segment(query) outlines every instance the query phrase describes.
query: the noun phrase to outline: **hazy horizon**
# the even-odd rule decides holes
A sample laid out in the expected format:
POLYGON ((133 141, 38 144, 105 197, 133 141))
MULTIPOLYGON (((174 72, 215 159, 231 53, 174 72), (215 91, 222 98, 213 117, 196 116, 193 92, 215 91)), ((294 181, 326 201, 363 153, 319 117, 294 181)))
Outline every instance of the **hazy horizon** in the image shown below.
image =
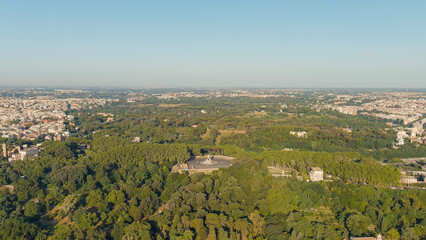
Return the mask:
POLYGON ((123 2, 87 1, 58 2, 51 0, 40 2, 26 0, 0 3, 0 19, 4 24, 0 41, 0 87, 23 87, 80 88, 89 87, 112 88, 386 88, 391 89, 426 88, 426 32, 423 28, 426 24, 426 1, 402 2, 398 1, 350 2, 328 1, 291 2, 273 1, 267 3, 240 1, 225 2, 175 1, 152 2, 130 1, 123 2))

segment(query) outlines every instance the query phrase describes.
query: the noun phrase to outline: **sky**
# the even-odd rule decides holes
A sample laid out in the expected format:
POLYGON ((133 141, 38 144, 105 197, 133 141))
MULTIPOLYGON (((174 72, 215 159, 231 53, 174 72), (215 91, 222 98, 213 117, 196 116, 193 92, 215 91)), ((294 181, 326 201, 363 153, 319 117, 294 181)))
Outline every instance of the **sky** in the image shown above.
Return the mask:
POLYGON ((0 86, 37 87, 133 87, 137 88, 158 87, 199 87, 308 88, 426 88, 426 0, 377 0, 341 1, 315 0, 309 1, 195 0, 154 1, 106 0, 77 0, 69 1, 47 0, 40 1, 28 0, 0 0, 0 86))

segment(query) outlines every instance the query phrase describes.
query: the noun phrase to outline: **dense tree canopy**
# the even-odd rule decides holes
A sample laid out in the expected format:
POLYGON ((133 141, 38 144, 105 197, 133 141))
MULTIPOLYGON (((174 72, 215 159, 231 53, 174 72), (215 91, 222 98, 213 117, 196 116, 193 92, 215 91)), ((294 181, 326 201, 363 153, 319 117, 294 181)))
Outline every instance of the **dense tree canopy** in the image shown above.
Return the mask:
POLYGON ((208 100, 190 99, 177 103, 172 100, 164 101, 149 99, 142 104, 134 106, 121 101, 115 105, 102 109, 68 113, 77 116, 70 131, 72 135, 66 142, 47 142, 40 146, 42 151, 40 156, 11 164, 5 161, 0 162, 0 239, 170 239, 177 240, 210 239, 227 240, 248 239, 347 239, 351 236, 374 236, 380 233, 388 239, 426 239, 426 193, 421 189, 392 189, 388 186, 399 186, 400 172, 396 167, 383 165, 375 159, 421 155, 424 148, 411 145, 398 149, 392 149, 394 132, 385 130, 383 121, 373 118, 347 116, 330 112, 318 113, 304 106, 305 99, 224 99, 208 100), (236 157, 229 169, 221 169, 210 174, 196 173, 192 174, 171 172, 173 165, 185 162, 195 155, 221 154, 236 157), (308 182, 308 173, 312 167, 321 167, 330 180, 326 182, 308 182), (284 167, 292 169, 293 177, 273 178, 268 170, 268 166, 284 167), (115 121, 108 121, 95 111, 108 111, 115 114, 115 121), (293 136, 289 131, 308 131, 306 138, 293 136), (289 105, 284 112, 279 112, 282 100, 289 105), (349 126, 353 132, 343 131, 349 126), (142 141, 132 142, 136 136, 142 141))

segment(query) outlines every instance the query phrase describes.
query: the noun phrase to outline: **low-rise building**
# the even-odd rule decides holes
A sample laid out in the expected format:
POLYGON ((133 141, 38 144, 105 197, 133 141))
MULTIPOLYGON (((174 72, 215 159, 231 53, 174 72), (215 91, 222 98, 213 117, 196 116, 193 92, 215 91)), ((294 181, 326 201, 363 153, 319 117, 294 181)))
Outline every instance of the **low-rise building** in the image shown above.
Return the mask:
POLYGON ((401 138, 397 138, 396 143, 395 145, 402 146, 405 144, 404 138, 400 137, 401 138))
POLYGON ((228 168, 233 165, 232 164, 232 160, 235 158, 224 156, 220 156, 216 155, 218 156, 198 156, 191 159, 184 163, 178 164, 177 164, 172 168, 172 172, 177 172, 182 173, 180 172, 186 171, 190 173, 201 172, 208 174, 212 172, 221 168, 228 168))
POLYGON ((313 167, 310 172, 309 174, 310 178, 310 180, 314 182, 317 181, 323 181, 323 176, 324 174, 322 169, 318 167, 313 167))
POLYGON ((30 149, 26 149, 19 151, 21 161, 22 159, 23 161, 26 156, 31 157, 38 156, 39 152, 39 150, 35 148, 28 148, 30 149))
POLYGON ((413 175, 416 176, 425 176, 426 178, 426 171, 413 171, 413 175))
POLYGON ((274 177, 292 177, 293 171, 293 169, 289 168, 278 167, 272 166, 268 166, 268 170, 270 174, 274 177))
POLYGON ((408 184, 414 184, 418 182, 416 177, 412 176, 406 176, 401 178, 401 183, 408 184))
POLYGON ((53 139, 54 141, 61 142, 65 140, 65 139, 62 134, 58 134, 54 136, 53 139))
POLYGON ((377 237, 352 237, 354 236, 350 237, 350 240, 381 240, 383 239, 380 233, 377 237))
POLYGON ((305 131, 291 131, 289 132, 291 136, 292 135, 299 137, 307 137, 307 132, 305 131))

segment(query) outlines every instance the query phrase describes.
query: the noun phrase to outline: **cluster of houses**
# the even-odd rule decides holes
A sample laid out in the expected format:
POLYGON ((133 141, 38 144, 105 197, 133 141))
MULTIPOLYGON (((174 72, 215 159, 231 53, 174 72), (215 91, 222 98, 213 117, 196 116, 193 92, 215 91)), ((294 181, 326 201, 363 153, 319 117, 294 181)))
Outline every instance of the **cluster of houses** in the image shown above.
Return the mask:
POLYGON ((426 124, 426 118, 425 118, 420 121, 416 122, 412 124, 412 127, 408 128, 404 128, 400 127, 395 129, 397 132, 396 137, 396 141, 395 146, 401 146, 405 144, 405 139, 408 139, 411 143, 419 145, 424 144, 426 144, 426 137, 425 132, 422 125, 426 124))
POLYGON ((8 150, 6 145, 4 142, 2 145, 2 155, 5 159, 6 157, 10 163, 12 163, 18 160, 23 160, 27 157, 34 157, 38 156, 40 152, 39 151, 38 146, 34 147, 30 147, 26 144, 25 144, 21 147, 19 146, 14 148, 10 150, 8 150))
POLYGON ((426 175, 426 165, 422 166, 422 171, 410 171, 408 176, 408 174, 406 170, 401 170, 401 183, 406 184, 410 184, 425 183, 426 175))
MULTIPOLYGON (((49 96, 53 93, 47 92, 45 96, 23 97, 0 97, 0 137, 10 140, 24 139, 31 141, 38 140, 57 141, 61 142, 66 140, 70 135, 70 131, 66 131, 66 124, 73 125, 74 116, 65 114, 66 110, 77 110, 89 108, 89 109, 104 105, 113 101, 119 101, 115 99, 77 98, 59 98, 56 96, 69 93, 66 91, 54 91, 55 96, 49 96)), ((25 144, 21 146, 12 146, 3 144, 1 150, 3 158, 7 158, 11 163, 18 160, 22 160, 28 157, 38 156, 39 152, 38 148, 33 146, 29 146, 25 144)), ((108 115, 107 121, 113 121, 113 117, 108 115)))
POLYGON ((234 89, 236 90, 228 90, 220 91, 216 90, 205 92, 182 91, 178 92, 156 93, 151 95, 157 98, 163 100, 175 99, 179 100, 181 98, 209 98, 232 97, 230 98, 239 97, 262 98, 277 97, 280 95, 272 93, 270 90, 253 90, 251 91, 234 89))
MULTIPOLYGON (((71 110, 89 109, 104 105, 107 103, 119 100, 88 98, 58 98, 55 96, 15 97, 0 97, 0 137, 10 139, 21 139, 34 140, 46 137, 48 141, 55 136, 61 134, 68 135, 64 131, 66 122, 71 122, 75 118, 71 115, 67 115, 64 111, 71 110)), ((50 92, 45 94, 51 94, 50 92)))
MULTIPOLYGON (((370 115, 385 119, 394 120, 402 120, 404 124, 408 124, 413 123, 421 119, 426 112, 426 101, 424 97, 424 93, 404 92, 375 92, 371 93, 363 93, 352 95, 336 95, 334 99, 319 104, 315 106, 318 110, 329 109, 340 112, 344 114, 357 115, 357 114, 370 115), (329 102, 333 100, 333 104, 329 102)), ((335 94, 326 94, 331 97, 335 94)))
POLYGON ((0 124, 0 136, 4 138, 11 139, 20 139, 35 140, 41 137, 52 136, 64 133, 65 126, 64 122, 72 120, 73 116, 61 116, 63 117, 54 119, 52 118, 36 120, 20 122, 21 123, 3 123, 3 125, 0 124))

